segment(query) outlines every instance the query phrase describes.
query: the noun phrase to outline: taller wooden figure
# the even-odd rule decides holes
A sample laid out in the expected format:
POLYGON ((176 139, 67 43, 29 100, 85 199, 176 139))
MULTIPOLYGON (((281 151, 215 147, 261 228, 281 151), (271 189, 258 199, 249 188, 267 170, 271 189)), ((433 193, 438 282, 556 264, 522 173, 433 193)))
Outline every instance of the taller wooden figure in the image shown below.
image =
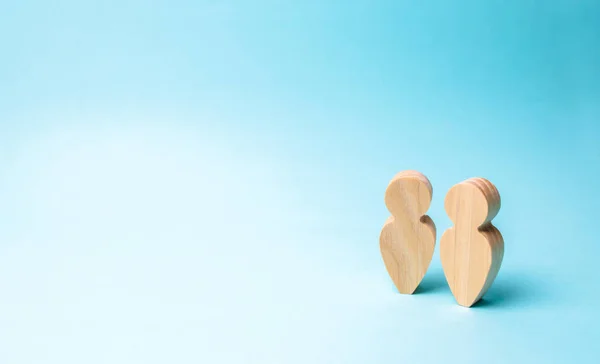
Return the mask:
POLYGON ((504 253, 504 242, 501 234, 491 223, 492 219, 496 216, 501 206, 499 193, 495 186, 487 180, 482 178, 471 178, 451 187, 445 199, 445 210, 455 225, 445 231, 440 242, 440 255, 444 272, 452 293, 459 305, 469 307, 478 301, 486 292, 496 277, 501 265, 504 253))
POLYGON ((415 171, 404 171, 397 174, 390 182, 385 193, 385 203, 392 216, 389 217, 384 225, 380 235, 380 248, 384 263, 388 272, 399 292, 405 294, 412 294, 416 289, 423 278, 431 261, 434 252, 436 236, 436 229, 432 220, 425 214, 430 205, 432 197, 432 187, 430 182, 422 173, 415 171))

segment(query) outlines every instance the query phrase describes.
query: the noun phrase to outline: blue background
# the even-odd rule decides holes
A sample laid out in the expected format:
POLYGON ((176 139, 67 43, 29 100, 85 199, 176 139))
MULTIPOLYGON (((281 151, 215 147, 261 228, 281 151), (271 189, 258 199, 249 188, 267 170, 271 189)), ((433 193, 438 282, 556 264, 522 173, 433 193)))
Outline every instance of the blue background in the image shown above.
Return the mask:
POLYGON ((588 1, 103 1, 2 1, 0 11, 0 363, 26 363, 599 363, 598 207, 600 166, 600 2, 588 1), (379 253, 378 234, 388 214, 383 203, 384 190, 396 171, 417 168, 431 179, 435 195, 429 212, 441 233, 451 225, 442 207, 445 194, 453 184, 478 175, 494 182, 502 195, 502 208, 494 223, 505 236, 506 252, 500 274, 481 304, 469 310, 456 305, 444 279, 437 251, 418 295, 399 295, 387 275, 379 253))

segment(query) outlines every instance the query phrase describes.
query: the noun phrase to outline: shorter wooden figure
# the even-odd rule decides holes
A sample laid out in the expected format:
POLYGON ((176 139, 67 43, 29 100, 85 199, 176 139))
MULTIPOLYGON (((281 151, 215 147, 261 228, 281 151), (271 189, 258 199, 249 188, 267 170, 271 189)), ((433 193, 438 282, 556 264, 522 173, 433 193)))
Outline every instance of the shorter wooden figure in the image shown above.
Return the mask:
POLYGON ((500 268, 504 253, 504 242, 501 234, 491 223, 492 219, 496 216, 500 208, 500 196, 495 186, 487 180, 482 178, 471 178, 451 187, 445 199, 445 210, 455 225, 445 231, 440 242, 440 252, 443 269, 452 293, 460 306, 470 307, 480 299, 492 284, 500 268))
POLYGON ((430 182, 422 173, 415 171, 404 171, 397 174, 388 185, 385 195, 385 203, 388 209, 392 214, 385 223, 380 235, 380 248, 384 263, 388 272, 399 292, 405 294, 412 294, 423 278, 431 261, 435 249, 436 230, 433 221, 425 214, 430 205, 432 197, 432 187, 430 182))

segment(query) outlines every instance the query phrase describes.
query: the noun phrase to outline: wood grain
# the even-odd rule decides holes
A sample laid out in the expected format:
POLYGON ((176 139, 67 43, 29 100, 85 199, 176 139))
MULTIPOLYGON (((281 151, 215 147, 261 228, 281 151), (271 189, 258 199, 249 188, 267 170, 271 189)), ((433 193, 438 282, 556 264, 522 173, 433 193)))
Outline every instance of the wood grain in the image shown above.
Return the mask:
POLYGON ((385 204, 392 215, 386 220, 380 235, 380 248, 385 266, 399 292, 405 294, 413 294, 423 278, 431 261, 435 247, 436 229, 432 220, 425 214, 430 205, 432 197, 432 187, 430 181, 421 172, 410 170, 398 173, 390 182, 385 193, 385 204))
POLYGON ((440 254, 444 272, 452 293, 460 306, 470 307, 480 299, 490 287, 497 275, 501 265, 504 253, 504 243, 502 235, 491 223, 492 219, 497 215, 501 205, 499 192, 492 183, 483 178, 471 178, 456 185, 451 188, 445 198, 445 210, 455 225, 445 231, 440 241, 440 254))

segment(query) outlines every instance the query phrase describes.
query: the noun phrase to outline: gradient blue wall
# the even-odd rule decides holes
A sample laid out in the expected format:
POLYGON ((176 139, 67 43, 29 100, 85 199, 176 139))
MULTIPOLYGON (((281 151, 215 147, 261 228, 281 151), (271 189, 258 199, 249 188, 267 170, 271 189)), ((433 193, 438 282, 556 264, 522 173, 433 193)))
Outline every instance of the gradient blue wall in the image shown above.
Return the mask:
POLYGON ((598 1, 39 1, 6 1, 0 5, 0 358, 2 363, 491 363, 596 363, 600 359, 597 206, 600 168, 600 5, 598 1), (382 196, 389 179, 402 169, 417 169, 428 175, 435 189, 430 213, 440 233, 451 225, 443 209, 443 196, 452 185, 472 176, 486 177, 499 187, 503 206, 495 222, 507 241, 505 259, 499 276, 481 304, 469 310, 456 305, 446 285, 437 253, 418 295, 402 296, 395 291, 379 257, 378 234, 387 215, 382 196))

